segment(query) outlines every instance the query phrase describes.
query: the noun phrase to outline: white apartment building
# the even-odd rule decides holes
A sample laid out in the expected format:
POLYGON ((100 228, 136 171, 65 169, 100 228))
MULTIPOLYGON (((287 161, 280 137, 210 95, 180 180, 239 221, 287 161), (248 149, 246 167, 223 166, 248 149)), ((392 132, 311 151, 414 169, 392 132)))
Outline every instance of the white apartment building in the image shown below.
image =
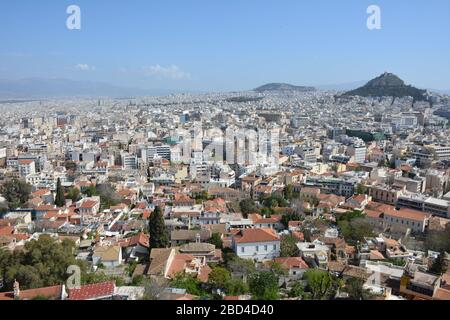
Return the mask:
POLYGON ((127 153, 123 153, 122 156, 122 165, 123 169, 128 170, 136 170, 138 167, 138 159, 136 155, 132 155, 127 153))
POLYGON ((232 243, 232 248, 237 256, 244 259, 253 259, 258 261, 271 260, 274 258, 279 257, 280 253, 280 238, 272 229, 245 229, 233 236, 232 243))
POLYGON ((352 157, 354 162, 357 163, 364 163, 366 159, 366 157, 367 149, 365 145, 361 144, 354 144, 348 147, 346 152, 348 156, 352 157))
POLYGON ((19 176, 21 177, 25 177, 31 174, 35 174, 36 173, 36 169, 35 162, 32 160, 20 160, 18 161, 19 169, 19 176))
MULTIPOLYGON (((171 156, 172 150, 170 146, 168 145, 162 145, 158 146, 148 146, 142 149, 141 151, 142 159, 143 159, 145 163, 151 162, 155 157, 159 157, 167 160, 171 160, 171 156)), ((181 158, 181 153, 179 154, 180 158, 181 158)))

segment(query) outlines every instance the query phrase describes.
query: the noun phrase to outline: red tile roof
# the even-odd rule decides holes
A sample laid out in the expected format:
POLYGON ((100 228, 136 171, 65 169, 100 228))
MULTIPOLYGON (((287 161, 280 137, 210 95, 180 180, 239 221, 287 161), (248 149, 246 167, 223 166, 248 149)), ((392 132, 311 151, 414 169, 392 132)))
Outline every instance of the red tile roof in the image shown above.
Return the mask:
POLYGON ((149 244, 150 237, 147 235, 143 233, 140 233, 130 238, 124 240, 121 244, 122 247, 126 247, 135 246, 139 244, 144 247, 149 248, 150 245, 149 244))
POLYGON ((101 283, 86 285, 81 286, 79 289, 69 289, 69 296, 68 300, 92 300, 110 297, 114 295, 115 289, 115 285, 114 281, 105 282, 101 283))
MULTIPOLYGON (((34 299, 38 297, 44 297, 48 299, 61 299, 62 293, 62 285, 54 286, 50 287, 40 288, 25 290, 20 291, 19 299, 24 300, 30 300, 34 299)), ((0 300, 14 300, 14 292, 4 292, 0 294, 0 300)))
POLYGON ((406 219, 414 220, 422 222, 427 218, 431 216, 432 215, 423 212, 407 208, 402 208, 399 210, 395 210, 397 209, 393 206, 385 205, 383 207, 383 211, 385 215, 406 219))
POLYGON ((300 257, 289 257, 285 258, 275 258, 274 261, 281 264, 282 267, 288 269, 297 268, 304 269, 308 269, 309 267, 304 260, 300 257))
POLYGON ((49 194, 52 192, 48 189, 39 189, 37 190, 32 193, 31 192, 31 197, 39 197, 43 196, 47 194, 49 194))
POLYGON ((12 235, 14 232, 14 227, 10 226, 6 226, 4 227, 0 227, 0 236, 7 235, 12 235))
POLYGON ((90 209, 97 205, 98 203, 97 201, 89 200, 85 200, 87 201, 83 201, 82 205, 79 207, 85 209, 90 209))
POLYGON ((244 229, 234 236, 236 242, 239 243, 252 243, 263 242, 276 241, 280 241, 280 239, 276 233, 271 229, 244 229))

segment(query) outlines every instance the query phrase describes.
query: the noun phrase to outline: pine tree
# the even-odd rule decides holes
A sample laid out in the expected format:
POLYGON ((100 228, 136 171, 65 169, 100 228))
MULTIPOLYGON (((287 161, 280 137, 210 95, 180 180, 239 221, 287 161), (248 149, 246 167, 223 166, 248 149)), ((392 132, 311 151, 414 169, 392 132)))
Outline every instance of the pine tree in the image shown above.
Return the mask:
POLYGON ((431 272, 438 275, 441 275, 446 272, 445 253, 446 252, 440 252, 440 253, 434 261, 430 269, 431 272))
POLYGON ((65 204, 65 200, 64 191, 62 187, 60 178, 58 178, 57 183, 55 201, 55 205, 59 207, 63 207, 65 204))
POLYGON ((156 207, 154 211, 151 215, 149 219, 149 224, 150 244, 150 248, 165 248, 169 246, 169 241, 168 232, 165 223, 162 211, 160 207, 156 207))

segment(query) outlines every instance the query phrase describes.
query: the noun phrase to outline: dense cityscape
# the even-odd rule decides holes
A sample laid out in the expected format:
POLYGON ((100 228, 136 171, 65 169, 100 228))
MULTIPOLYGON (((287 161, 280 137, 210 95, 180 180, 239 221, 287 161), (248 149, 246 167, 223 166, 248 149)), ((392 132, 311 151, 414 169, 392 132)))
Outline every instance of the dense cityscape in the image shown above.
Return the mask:
POLYGON ((447 268, 450 249, 450 99, 448 95, 413 88, 391 73, 384 73, 355 92, 331 91, 273 83, 251 91, 223 93, 175 94, 166 96, 116 99, 106 98, 40 99, 2 101, 0 108, 0 300, 395 300, 450 300, 450 274, 447 268))

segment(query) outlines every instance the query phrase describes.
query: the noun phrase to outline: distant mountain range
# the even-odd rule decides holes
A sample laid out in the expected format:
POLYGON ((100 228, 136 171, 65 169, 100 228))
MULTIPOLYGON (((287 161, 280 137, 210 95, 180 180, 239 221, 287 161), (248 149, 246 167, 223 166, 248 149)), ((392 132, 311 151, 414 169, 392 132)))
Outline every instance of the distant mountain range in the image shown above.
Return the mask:
MULTIPOLYGON (((30 78, 19 80, 0 80, 0 101, 19 100, 32 100, 52 98, 96 98, 100 97, 123 98, 127 98, 143 96, 161 96, 184 92, 197 93, 206 93, 193 91, 156 89, 147 90, 139 88, 127 87, 123 87, 101 82, 79 81, 64 79, 52 79, 30 78)), ((386 73, 366 84, 366 81, 330 85, 304 86, 299 86, 283 83, 270 83, 254 89, 255 92, 313 92, 317 90, 326 90, 347 91, 344 96, 360 95, 361 96, 394 96, 398 97, 409 96, 413 96, 417 100, 424 100, 423 94, 426 92, 404 84, 403 80, 392 74, 386 73)), ((429 90, 431 91, 450 94, 449 90, 429 90)))
POLYGON ((305 92, 309 92, 316 91, 316 88, 312 87, 304 86, 297 86, 289 84, 281 83, 271 83, 259 87, 253 90, 254 91, 258 92, 275 91, 290 91, 305 92))
POLYGON ((426 99, 425 95, 427 90, 421 90, 409 85, 406 85, 404 81, 394 74, 390 73, 385 73, 380 76, 370 81, 365 85, 354 90, 348 91, 341 96, 345 96, 381 97, 385 96, 400 97, 405 97, 409 96, 413 97, 417 101, 425 101, 426 99))
POLYGON ((51 79, 29 78, 31 79, 13 80, 0 80, 0 99, 28 99, 51 98, 76 97, 108 97, 119 98, 143 96, 158 95, 166 95, 172 93, 168 90, 147 90, 135 88, 122 87, 100 82, 78 81, 63 79, 51 79))

